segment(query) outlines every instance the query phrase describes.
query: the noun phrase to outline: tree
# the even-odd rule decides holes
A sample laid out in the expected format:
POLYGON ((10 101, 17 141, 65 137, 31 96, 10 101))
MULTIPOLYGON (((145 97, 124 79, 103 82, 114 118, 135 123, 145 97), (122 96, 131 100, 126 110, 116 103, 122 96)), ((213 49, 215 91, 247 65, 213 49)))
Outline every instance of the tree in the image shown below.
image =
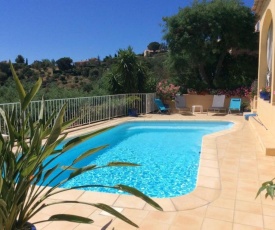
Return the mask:
POLYGON ((164 18, 165 26, 165 32, 164 37, 167 41, 170 52, 170 63, 178 72, 183 74, 186 81, 196 81, 200 84, 204 84, 207 87, 217 87, 216 82, 225 76, 230 77, 229 69, 226 69, 224 65, 225 60, 232 58, 230 52, 233 50, 256 49, 257 45, 257 36, 254 32, 255 16, 248 7, 244 6, 240 0, 213 0, 211 1, 194 1, 192 7, 187 7, 180 10, 177 15, 168 18, 164 18))
POLYGON ((9 68, 9 63, 8 63, 4 61, 3 61, 1 62, 0 63, 0 71, 6 73, 7 75, 11 75, 10 66, 9 68))
POLYGON ((0 71, 0 85, 4 85, 4 84, 8 78, 8 75, 5 73, 0 71))
POLYGON ((15 60, 16 63, 19 64, 24 64, 25 62, 25 60, 23 56, 22 55, 18 55, 15 60))
POLYGON ((160 49, 160 43, 156 42, 152 42, 146 47, 150 50, 153 50, 155 53, 155 51, 160 49))
POLYGON ((119 50, 116 58, 116 61, 110 74, 109 75, 111 88, 110 90, 114 93, 135 93, 143 91, 146 79, 146 70, 143 64, 139 63, 138 59, 136 55, 133 51, 132 47, 128 47, 126 50, 121 49, 119 50))
POLYGON ((56 62, 57 65, 60 70, 64 71, 68 70, 72 68, 72 64, 73 60, 71 58, 67 57, 63 57, 63 58, 58 59, 56 62))

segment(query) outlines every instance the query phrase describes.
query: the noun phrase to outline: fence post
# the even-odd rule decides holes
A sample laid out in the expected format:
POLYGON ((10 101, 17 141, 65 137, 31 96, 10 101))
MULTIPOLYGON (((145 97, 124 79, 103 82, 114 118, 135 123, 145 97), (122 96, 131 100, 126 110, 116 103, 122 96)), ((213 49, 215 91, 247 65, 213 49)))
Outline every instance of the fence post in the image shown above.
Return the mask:
POLYGON ((111 99, 109 94, 108 98, 108 102, 109 116, 109 121, 111 118, 111 99))

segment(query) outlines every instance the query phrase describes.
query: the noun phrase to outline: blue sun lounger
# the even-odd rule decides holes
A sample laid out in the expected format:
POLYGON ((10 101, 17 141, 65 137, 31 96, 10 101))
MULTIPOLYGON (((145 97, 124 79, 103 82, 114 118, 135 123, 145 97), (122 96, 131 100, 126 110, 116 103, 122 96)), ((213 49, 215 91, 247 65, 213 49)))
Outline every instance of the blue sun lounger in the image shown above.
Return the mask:
POLYGON ((241 112, 241 98, 231 98, 229 107, 228 112, 228 114, 232 112, 233 109, 235 111, 236 110, 240 112, 241 112))
POLYGON ((165 113, 169 114, 170 113, 170 109, 166 107, 160 99, 155 99, 155 104, 157 105, 158 109, 158 113, 165 113))

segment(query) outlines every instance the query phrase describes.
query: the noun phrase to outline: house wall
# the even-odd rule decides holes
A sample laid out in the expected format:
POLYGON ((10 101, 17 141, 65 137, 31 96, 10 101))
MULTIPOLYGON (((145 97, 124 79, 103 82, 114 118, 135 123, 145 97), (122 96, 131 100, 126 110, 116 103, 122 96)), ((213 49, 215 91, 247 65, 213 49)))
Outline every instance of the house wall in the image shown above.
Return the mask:
MULTIPOLYGON (((275 106, 271 106, 269 102, 261 99, 258 100, 258 105, 257 110, 258 116, 260 120, 269 131, 275 136, 275 106)), ((274 141, 275 143, 275 140, 274 141)))
POLYGON ((260 29, 259 52, 259 57, 258 80, 258 90, 265 86, 266 82, 267 66, 267 37, 269 26, 273 20, 273 31, 272 64, 271 90, 271 98, 270 102, 259 98, 259 91, 258 93, 257 108, 257 112, 258 116, 261 121, 266 127, 269 130, 275 135, 275 94, 273 93, 275 90, 275 50, 275 20, 274 22, 275 16, 275 1, 266 0, 265 2, 264 0, 258 15, 260 18, 260 29))

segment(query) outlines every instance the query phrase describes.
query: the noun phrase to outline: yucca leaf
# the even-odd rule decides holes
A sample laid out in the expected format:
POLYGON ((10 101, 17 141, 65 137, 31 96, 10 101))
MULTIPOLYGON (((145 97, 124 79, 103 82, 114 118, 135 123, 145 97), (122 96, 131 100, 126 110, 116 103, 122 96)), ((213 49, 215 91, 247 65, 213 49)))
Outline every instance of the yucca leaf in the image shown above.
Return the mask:
POLYGON ((43 181, 45 181, 51 174, 53 172, 59 167, 58 163, 57 165, 53 167, 48 170, 46 170, 43 178, 43 181))
POLYGON ((30 93, 25 94, 27 95, 25 96, 21 106, 22 106, 22 110, 25 111, 25 110, 29 104, 30 102, 37 93, 40 88, 42 83, 42 79, 40 77, 34 85, 29 92, 30 93))
POLYGON ((69 203, 82 204, 96 207, 111 214, 120 219, 124 221, 133 226, 138 228, 138 225, 137 225, 129 219, 122 214, 117 211, 113 208, 108 205, 101 203, 92 203, 77 201, 58 201, 60 202, 56 202, 48 204, 45 207, 58 204, 64 204, 69 203))
POLYGON ((3 118, 6 125, 8 129, 9 137, 11 143, 13 143, 15 138, 14 135, 14 127, 13 127, 11 122, 5 111, 1 108, 0 109, 0 113, 3 118))
MULTIPOLYGON (((0 191, 2 191, 3 184, 3 180, 2 176, 0 176, 0 191)), ((4 175, 2 173, 2 172, 1 168, 0 170, 0 175, 4 175)), ((1 198, 0 200, 1 202, 1 198)))
POLYGON ((57 214, 52 216, 47 220, 52 221, 67 221, 79 223, 83 223, 90 224, 94 222, 92 219, 87 218, 75 215, 65 214, 57 214))
POLYGON ((42 143, 42 139, 40 135, 40 128, 39 126, 41 125, 38 125, 35 130, 31 136, 32 136, 32 138, 30 142, 30 148, 29 150, 30 152, 35 151, 39 151, 41 147, 42 143))
POLYGON ((25 177, 29 176, 33 172, 36 167, 37 163, 37 158, 39 157, 35 156, 32 156, 32 158, 28 160, 31 160, 27 162, 24 165, 24 167, 21 172, 22 176, 25 177))
POLYGON ((89 139, 100 134, 100 133, 104 132, 113 128, 115 126, 111 126, 111 127, 101 129, 92 133, 88 134, 78 137, 75 138, 67 142, 63 147, 62 153, 63 152, 64 152, 70 149, 80 143, 84 142, 84 141, 89 139))
POLYGON ((130 167, 134 166, 133 167, 137 166, 141 166, 142 165, 128 162, 110 162, 106 165, 109 166, 132 166, 130 167))
POLYGON ((76 119, 72 119, 68 121, 64 122, 63 121, 62 127, 62 131, 63 131, 68 128, 75 122, 80 118, 74 118, 76 119))
POLYGON ((136 224, 126 217, 111 207, 105 204, 101 203, 96 203, 98 204, 91 204, 94 206, 111 214, 115 216, 116 217, 117 217, 131 225, 138 228, 138 225, 136 224))
MULTIPOLYGON (((2 222, 6 222, 7 221, 8 213, 6 209, 6 207, 1 205, 1 201, 4 201, 0 199, 0 223, 1 223, 1 219, 4 221, 2 222)), ((2 229, 2 225, 3 226, 2 224, 0 227, 0 229, 2 229)))
POLYGON ((9 61, 10 67, 13 77, 14 80, 16 84, 17 92, 19 96, 21 104, 21 106, 22 106, 24 99, 26 95, 25 91, 16 73, 12 64, 11 65, 11 61, 9 61))
POLYGON ((109 145, 105 145, 103 146, 97 147, 89 150, 85 152, 78 157, 73 161, 73 164, 75 164, 84 159, 97 152, 107 147, 109 145))
MULTIPOLYGON (((96 168, 96 165, 88 165, 90 166, 86 166, 81 168, 76 169, 75 171, 71 173, 69 177, 66 179, 64 180, 67 181, 85 172, 90 171, 96 168)), ((64 182, 65 181, 61 182, 64 183, 64 182)))
POLYGON ((125 192, 127 192, 140 198, 158 210, 163 211, 163 210, 157 203, 147 196, 143 194, 143 193, 136 189, 135 188, 124 185, 118 184, 120 185, 115 185, 114 188, 116 188, 125 192))
POLYGON ((47 140, 46 146, 49 145, 53 144, 58 138, 61 133, 62 124, 63 122, 63 118, 65 113, 66 105, 63 105, 61 109, 58 114, 54 124, 51 132, 47 140))
POLYGON ((7 206, 6 202, 2 199, 0 199, 0 208, 1 208, 5 210, 7 206))

